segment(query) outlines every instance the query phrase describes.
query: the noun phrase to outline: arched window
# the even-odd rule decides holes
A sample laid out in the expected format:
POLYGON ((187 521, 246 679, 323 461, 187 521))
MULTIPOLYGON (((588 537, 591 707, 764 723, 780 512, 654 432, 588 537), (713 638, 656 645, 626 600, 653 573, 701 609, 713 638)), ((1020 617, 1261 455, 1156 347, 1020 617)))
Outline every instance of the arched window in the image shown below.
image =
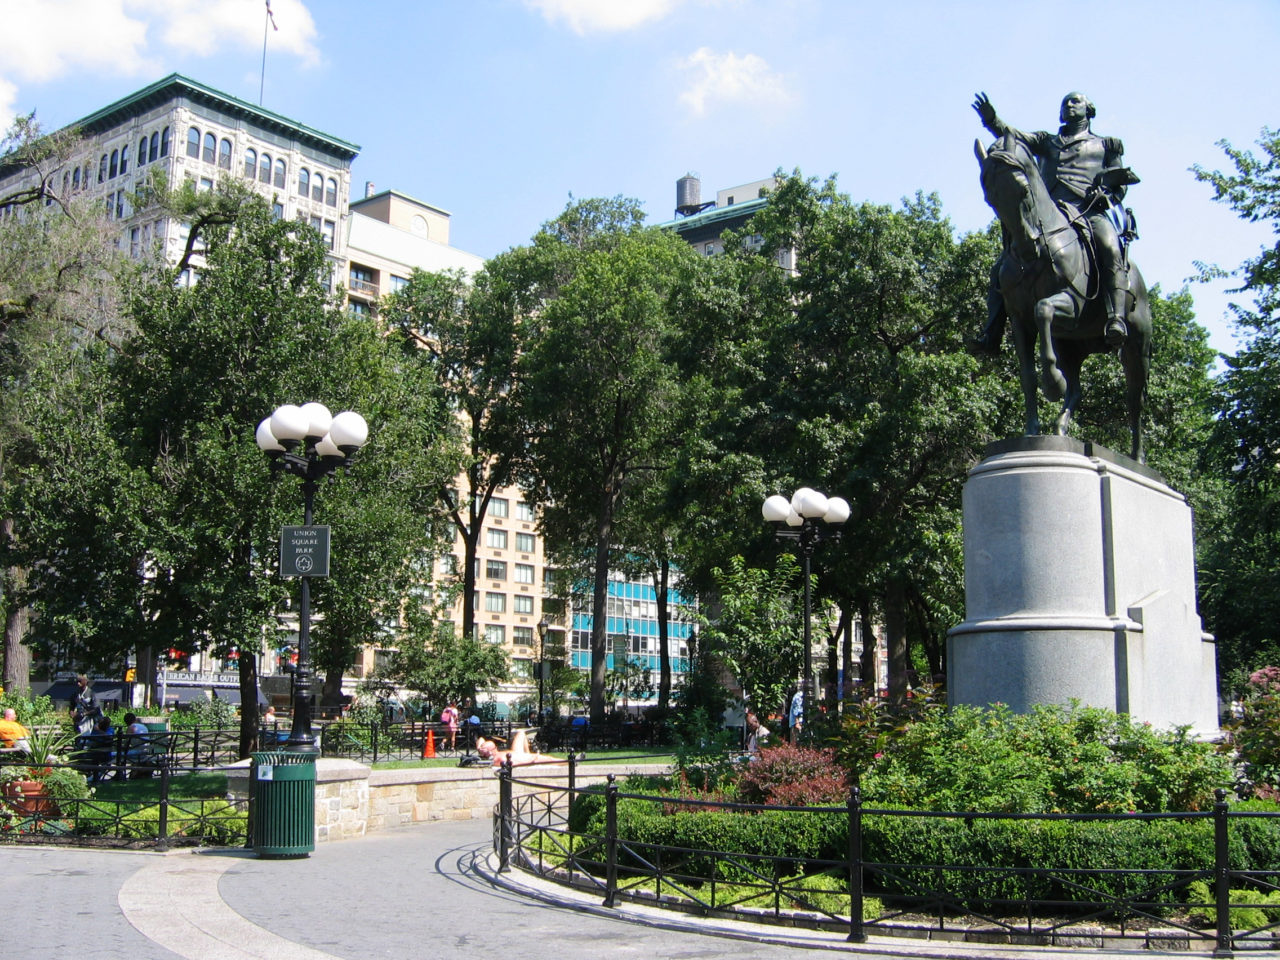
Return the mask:
POLYGON ((115 178, 118 174, 119 150, 113 150, 110 156, 110 160, 108 178, 115 178))
POLYGON ((107 179, 107 170, 108 158, 105 152, 100 159, 98 174, 98 182, 101 183, 107 179))
POLYGON ((170 153, 170 146, 171 138, 169 126, 162 129, 161 137, 160 152, 160 157, 167 157, 170 153))
POLYGON ((259 165, 259 180, 264 183, 270 183, 272 166, 272 159, 269 154, 263 153, 260 158, 259 165))
POLYGON ((73 171, 72 186, 73 191, 77 191, 80 189, 81 181, 81 172, 79 166, 73 171))
POLYGON ((129 159, 129 147, 127 144, 121 148, 120 163, 120 167, 119 171, 121 175, 127 174, 129 159))
POLYGON ((325 199, 326 206, 337 207, 337 183, 335 179, 328 178, 325 199))
POLYGON ((147 136, 143 135, 138 144, 138 149, 137 164, 140 168, 148 162, 147 158, 148 154, 147 150, 148 142, 147 136))
MULTIPOLYGON (((69 194, 70 186, 70 173, 65 171, 64 172, 62 182, 62 195, 64 198, 69 194)), ((78 168, 76 172, 78 173, 78 168)))
POLYGON ((220 143, 220 150, 219 154, 218 165, 221 169, 230 170, 232 161, 232 145, 230 140, 223 138, 220 143))
POLYGON ((211 164, 215 163, 217 147, 217 137, 211 132, 205 135, 204 139, 203 162, 211 164))
POLYGON ((250 148, 245 151, 244 171, 244 175, 249 178, 253 178, 256 174, 257 160, 257 155, 254 149, 250 148))
POLYGON ((149 148, 149 162, 155 162, 159 157, 159 136, 158 132, 154 132, 150 135, 149 148))
POLYGON ((313 175, 312 198, 314 201, 319 202, 323 200, 324 179, 320 171, 315 171, 313 175))
POLYGON ((200 132, 196 127, 191 127, 188 132, 186 153, 188 157, 199 159, 200 155, 200 132))
POLYGON ((283 190, 286 185, 286 172, 287 174, 286 162, 282 159, 276 159, 274 175, 274 186, 283 190))
POLYGON ((304 198, 309 197, 310 187, 310 176, 307 168, 300 168, 298 179, 297 194, 304 198))

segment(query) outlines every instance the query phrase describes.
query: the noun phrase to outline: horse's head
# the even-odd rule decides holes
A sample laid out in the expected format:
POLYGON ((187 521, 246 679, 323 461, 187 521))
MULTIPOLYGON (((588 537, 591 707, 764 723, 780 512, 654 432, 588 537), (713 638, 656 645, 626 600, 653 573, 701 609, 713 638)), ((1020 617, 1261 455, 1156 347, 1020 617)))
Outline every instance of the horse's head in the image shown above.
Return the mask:
POLYGON ((1042 182, 1034 159, 1023 145, 1009 133, 988 150, 975 140, 975 153, 980 163, 981 181, 984 197, 1014 241, 1027 240, 1038 236, 1040 232, 1035 214, 1037 187, 1043 192, 1042 182))

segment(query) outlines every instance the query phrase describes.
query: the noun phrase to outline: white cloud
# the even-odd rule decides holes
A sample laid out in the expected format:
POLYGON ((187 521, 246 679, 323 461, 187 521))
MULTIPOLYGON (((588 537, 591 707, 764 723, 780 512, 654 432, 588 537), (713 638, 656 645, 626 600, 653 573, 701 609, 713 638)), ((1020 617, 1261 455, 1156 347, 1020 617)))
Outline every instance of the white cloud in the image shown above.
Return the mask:
POLYGON ((692 75, 691 83, 678 97, 696 117, 705 115, 710 107, 718 103, 747 103, 757 105, 781 105, 790 102, 792 98, 783 75, 773 70, 764 59, 754 54, 739 56, 733 52, 717 53, 706 47, 701 47, 680 64, 686 72, 692 75))
MULTIPOLYGON (((264 0, 0 0, 0 22, 4 22, 11 42, 0 43, 0 126, 7 127, 19 98, 19 85, 36 85, 76 75, 156 76, 182 57, 206 57, 230 50, 260 50, 266 11, 264 0)), ((303 0, 271 0, 278 30, 271 31, 268 49, 287 52, 309 65, 319 62, 315 24, 303 0)))
POLYGON ((549 22, 565 21, 572 30, 580 35, 595 31, 614 32, 632 29, 645 23, 663 18, 684 0, 524 0, 526 6, 536 10, 549 22))

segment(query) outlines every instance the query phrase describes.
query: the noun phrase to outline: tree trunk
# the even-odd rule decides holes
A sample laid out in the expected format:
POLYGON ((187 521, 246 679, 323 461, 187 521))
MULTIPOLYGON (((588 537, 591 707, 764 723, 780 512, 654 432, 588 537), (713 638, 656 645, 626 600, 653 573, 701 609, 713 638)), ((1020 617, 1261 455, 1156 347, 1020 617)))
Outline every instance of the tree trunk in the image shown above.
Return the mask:
POLYGON ((878 697, 877 641, 872 620, 870 601, 865 597, 859 600, 859 626, 862 637, 862 651, 860 661, 860 675, 862 695, 864 699, 874 699, 878 697))
POLYGON ((246 652, 238 657, 238 675, 241 704, 240 715, 240 732, 239 753, 240 759, 245 759, 258 749, 258 736, 260 723, 258 711, 258 686, 257 657, 246 652))
MULTIPOLYGON (((15 566, 4 570, 5 616, 3 662, 3 687, 6 691, 24 696, 30 695, 31 650, 25 643, 30 624, 31 608, 21 601, 19 595, 26 583, 27 576, 25 568, 15 566)), ((13 518, 5 518, 0 524, 0 536, 7 542, 13 537, 13 518)))
POLYGON ((854 687, 853 633, 854 619, 850 605, 846 604, 843 609, 842 620, 843 627, 841 657, 840 661, 843 665, 843 681, 841 687, 840 698, 843 705, 852 699, 854 687))
MULTIPOLYGON (((164 704, 159 690, 157 665, 155 653, 149 643, 141 642, 135 645, 134 655, 135 661, 135 684, 143 687, 142 703, 134 703, 130 700, 130 706, 139 707, 155 707, 158 713, 164 709, 164 704)), ((132 698, 132 689, 129 694, 132 698)))
POLYGON ((672 678, 671 671, 669 637, 669 587, 670 561, 664 556, 655 571, 659 640, 660 677, 658 693, 658 706, 660 711, 665 711, 669 705, 672 678))
POLYGON ((594 570, 593 613, 591 643, 591 675, 589 701, 590 719, 593 723, 603 723, 605 715, 605 683, 607 668, 608 639, 607 632, 607 594, 612 525, 612 496, 610 490, 604 490, 597 520, 594 570))
POLYGON ((891 581, 887 586, 885 602, 885 622, 888 652, 889 703, 899 706, 905 705, 908 682, 907 670, 908 666, 904 591, 901 583, 891 581))
POLYGON ((326 669, 321 694, 320 704, 324 706, 340 706, 342 702, 342 682, 345 670, 331 667, 326 669))

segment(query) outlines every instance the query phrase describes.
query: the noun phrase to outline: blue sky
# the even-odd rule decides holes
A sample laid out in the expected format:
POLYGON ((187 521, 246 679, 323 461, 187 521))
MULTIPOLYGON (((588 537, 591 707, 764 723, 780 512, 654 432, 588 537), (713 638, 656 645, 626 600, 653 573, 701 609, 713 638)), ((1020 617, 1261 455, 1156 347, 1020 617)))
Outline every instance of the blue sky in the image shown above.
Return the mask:
MULTIPOLYGON (((1180 289, 1199 260, 1232 267, 1274 239, 1269 227, 1240 222, 1188 173, 1190 165, 1224 166, 1218 139, 1249 147, 1265 125, 1280 125, 1274 62, 1280 39, 1280 4, 1272 0, 1129 2, 961 2, 821 0, 270 0, 277 28, 268 30, 263 106, 362 146, 353 168, 353 194, 367 181, 416 196, 453 213, 453 244, 486 257, 524 241, 573 197, 626 195, 642 200, 653 222, 672 218, 676 179, 690 170, 702 176, 703 197, 783 168, 821 177, 834 173, 852 198, 892 204, 918 190, 937 191, 957 231, 980 229, 992 218, 978 187, 972 143, 985 134, 970 106, 975 90, 986 90, 1004 119, 1023 129, 1053 129, 1063 93, 1083 89, 1099 108, 1094 130, 1124 139, 1127 161, 1144 180, 1129 193, 1142 236, 1131 252, 1151 284, 1180 289)), ((255 103, 259 100, 265 19, 264 0, 0 0, 10 41, 0 46, 0 116, 33 110, 48 128, 63 126, 174 71, 255 103)), ((1222 285, 1191 285, 1199 316, 1219 351, 1235 350, 1222 285)))

